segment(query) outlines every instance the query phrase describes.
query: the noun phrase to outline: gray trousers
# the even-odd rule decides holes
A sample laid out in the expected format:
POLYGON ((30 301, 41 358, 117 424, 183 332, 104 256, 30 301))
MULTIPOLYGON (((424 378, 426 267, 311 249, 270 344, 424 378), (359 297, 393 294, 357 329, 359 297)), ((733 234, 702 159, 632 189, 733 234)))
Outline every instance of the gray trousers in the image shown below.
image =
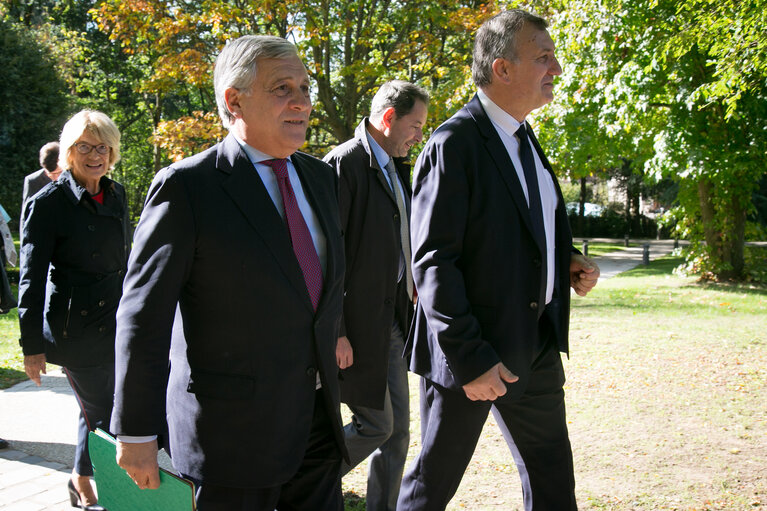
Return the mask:
POLYGON ((370 455, 366 499, 366 510, 371 511, 395 510, 409 444, 409 393, 406 363, 402 356, 404 345, 403 333, 396 323, 392 328, 391 342, 389 351, 388 382, 383 411, 361 406, 349 406, 353 414, 351 422, 344 427, 345 440, 351 463, 342 465, 342 476, 370 455))

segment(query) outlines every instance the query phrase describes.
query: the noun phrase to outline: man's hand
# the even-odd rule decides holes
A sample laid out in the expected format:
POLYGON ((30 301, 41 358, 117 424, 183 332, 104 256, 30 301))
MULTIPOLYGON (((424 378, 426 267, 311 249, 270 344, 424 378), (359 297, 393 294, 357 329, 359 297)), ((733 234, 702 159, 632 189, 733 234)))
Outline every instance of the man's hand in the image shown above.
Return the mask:
POLYGON ((349 367, 353 364, 353 349, 346 335, 338 338, 336 350, 336 354, 337 364, 340 369, 345 369, 349 367))
POLYGON ((486 401, 493 401, 507 392, 506 386, 504 382, 511 383, 518 381, 518 377, 508 370, 501 361, 484 374, 474 380, 463 386, 463 390, 468 398, 473 401, 481 400, 486 401))
POLYGON ((572 254, 570 265, 570 285, 579 296, 586 296, 596 284, 600 275, 600 271, 598 265, 591 259, 580 254, 572 254))
POLYGON ((118 465, 123 468, 140 489, 156 489, 160 486, 159 469, 157 458, 158 448, 156 440, 142 443, 122 443, 118 439, 116 459, 118 465))
POLYGON ((37 386, 41 386, 41 373, 46 375, 46 357, 44 353, 40 354, 24 356, 24 367, 27 375, 37 386))

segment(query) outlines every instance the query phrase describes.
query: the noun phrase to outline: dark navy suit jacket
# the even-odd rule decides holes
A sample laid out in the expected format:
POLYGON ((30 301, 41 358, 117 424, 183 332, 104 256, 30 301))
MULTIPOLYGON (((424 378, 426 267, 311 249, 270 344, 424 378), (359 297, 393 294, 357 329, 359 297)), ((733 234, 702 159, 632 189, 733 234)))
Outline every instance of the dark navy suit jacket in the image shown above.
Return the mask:
POLYGON ((344 264, 342 235, 337 210, 337 179, 329 165, 300 152, 291 155, 305 192, 327 238, 327 263, 323 293, 315 314, 301 271, 292 249, 289 232, 254 167, 232 134, 222 143, 160 171, 152 183, 137 230, 119 313, 116 347, 116 391, 112 425, 113 433, 137 436, 163 433, 167 393, 167 415, 174 466, 181 472, 210 484, 244 488, 268 487, 284 483, 292 477, 302 461, 312 423, 316 375, 319 370, 324 399, 340 451, 345 454, 342 437, 335 352, 341 306, 344 264))
MULTIPOLYGON (((417 161, 414 175, 411 232, 413 245, 414 277, 419 296, 414 327, 407 349, 412 349, 411 370, 446 388, 462 392, 462 387, 502 361, 520 380, 508 386, 508 393, 499 399, 513 399, 525 390, 539 337, 539 288, 546 255, 536 242, 532 231, 529 210, 517 174, 500 137, 476 97, 435 131, 417 161)), ((556 271, 554 300, 545 309, 551 320, 559 350, 568 351, 569 273, 572 239, 564 204, 556 177, 533 135, 533 144, 554 182, 559 200, 556 212, 556 271)))
MULTIPOLYGON (((342 144, 329 153, 325 158, 336 170, 339 176, 340 215, 344 234, 347 264, 344 285, 344 312, 340 335, 347 335, 353 350, 353 365, 341 372, 341 400, 348 404, 383 409, 387 386, 389 351, 392 324, 396 318, 402 331, 408 332, 413 310, 405 285, 397 283, 401 249, 399 213, 394 195, 368 143, 366 131, 367 117, 357 127, 354 138, 342 144)), ((395 163, 406 197, 410 196, 410 167, 398 157, 395 163)))

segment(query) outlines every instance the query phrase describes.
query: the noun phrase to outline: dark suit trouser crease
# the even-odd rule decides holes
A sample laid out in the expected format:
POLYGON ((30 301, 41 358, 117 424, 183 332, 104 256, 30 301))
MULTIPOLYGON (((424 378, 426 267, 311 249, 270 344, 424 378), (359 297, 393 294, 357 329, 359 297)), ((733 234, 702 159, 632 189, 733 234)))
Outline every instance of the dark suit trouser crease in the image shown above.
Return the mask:
POLYGON ((93 470, 88 450, 88 433, 98 428, 108 432, 109 428, 113 404, 114 388, 114 364, 110 363, 92 367, 74 369, 63 367, 64 372, 74 393, 81 411, 79 416, 78 433, 78 440, 75 452, 74 468, 79 475, 86 476, 93 476, 93 470))
POLYGON ((198 511, 343 511, 343 501, 340 480, 341 454, 335 441, 330 418, 327 413, 321 391, 317 391, 315 400, 313 421, 306 453, 297 473, 283 485, 264 488, 243 489, 215 485, 208 483, 195 481, 197 487, 196 502, 198 511))
POLYGON ((512 401, 494 403, 469 400, 463 393, 448 390, 422 378, 421 391, 422 450, 406 473, 402 485, 397 509, 419 511, 444 510, 456 491, 473 454, 488 413, 491 409, 515 460, 521 478, 525 510, 530 511, 566 511, 576 509, 571 449, 566 424, 563 384, 564 376, 560 355, 553 343, 548 343, 547 347, 534 363, 528 388, 521 397, 512 401))

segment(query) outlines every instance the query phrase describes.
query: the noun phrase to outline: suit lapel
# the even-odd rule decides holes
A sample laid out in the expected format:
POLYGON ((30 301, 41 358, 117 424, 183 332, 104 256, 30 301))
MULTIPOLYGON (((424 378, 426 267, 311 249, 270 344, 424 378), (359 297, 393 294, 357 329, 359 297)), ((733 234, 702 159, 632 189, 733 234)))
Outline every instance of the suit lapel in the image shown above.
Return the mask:
POLYGON ((396 201, 391 188, 384 174, 386 170, 381 168, 369 143, 367 136, 367 127, 368 119, 366 116, 360 123, 355 130, 355 136, 364 149, 369 159, 368 166, 368 170, 374 174, 377 181, 396 208, 396 201))
POLYGON ((243 214, 247 221, 260 237, 291 284, 305 300, 308 307, 312 309, 311 303, 303 276, 293 251, 287 226, 279 214, 255 168, 234 137, 229 135, 222 143, 219 149, 217 168, 230 174, 222 183, 223 188, 243 214))
MULTIPOLYGON (((476 95, 466 107, 477 124, 480 131, 485 140, 486 147, 504 181, 524 223, 533 236, 537 240, 533 230, 529 207, 521 184, 518 175, 506 149, 495 128, 482 107, 479 99, 476 95)), ((544 249, 539 246, 540 252, 545 253, 544 249)))

